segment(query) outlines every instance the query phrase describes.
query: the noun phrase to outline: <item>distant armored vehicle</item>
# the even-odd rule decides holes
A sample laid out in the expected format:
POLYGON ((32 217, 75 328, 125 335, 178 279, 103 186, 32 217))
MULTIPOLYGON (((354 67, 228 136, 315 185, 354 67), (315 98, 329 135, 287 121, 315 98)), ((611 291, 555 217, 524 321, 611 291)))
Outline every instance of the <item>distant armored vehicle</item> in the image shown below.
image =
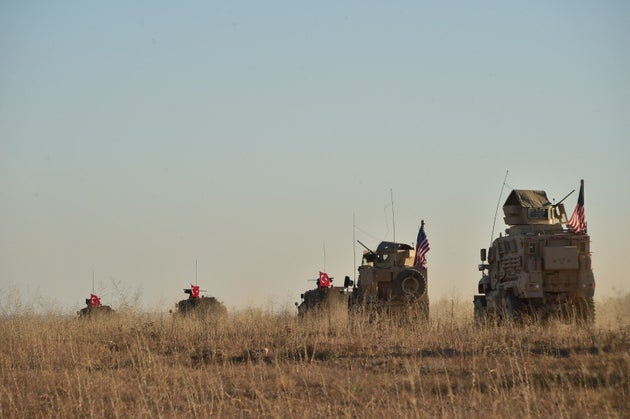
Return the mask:
POLYGON ((176 305, 177 313, 182 314, 214 315, 218 316, 227 314, 227 310, 223 304, 214 297, 209 297, 200 294, 206 290, 201 290, 198 285, 191 285, 191 288, 184 289, 184 293, 188 294, 190 298, 179 301, 176 305))
POLYGON ((478 321, 490 314, 499 319, 516 319, 528 314, 543 318, 554 313, 566 318, 574 318, 582 322, 593 322, 595 314, 593 298, 595 287, 595 282, 591 266, 590 238, 586 231, 583 203, 583 180, 577 207, 571 220, 567 221, 565 209, 562 203, 566 197, 557 204, 550 203, 545 192, 538 190, 513 190, 503 205, 505 223, 509 226, 505 235, 495 239, 486 254, 486 249, 481 249, 481 262, 478 269, 483 273, 478 285, 479 295, 474 295, 474 314, 478 321))
POLYGON ((401 316, 405 319, 423 318, 427 319, 429 315, 428 274, 424 254, 428 249, 428 241, 424 232, 424 220, 418 238, 416 249, 408 244, 384 241, 379 244, 374 252, 360 243, 367 249, 363 252, 362 265, 358 268, 359 276, 357 284, 351 295, 349 305, 352 310, 362 308, 379 312, 401 316))
POLYGON ((79 318, 98 315, 105 314, 109 314, 113 312, 110 306, 102 305, 100 299, 97 295, 92 293, 89 298, 85 299, 86 307, 78 311, 77 312, 79 318))
POLYGON ((317 287, 302 294, 301 295, 302 302, 299 304, 296 302, 299 317, 303 317, 308 313, 321 312, 330 312, 340 308, 347 311, 348 301, 348 287, 354 284, 346 275, 343 287, 339 286, 333 286, 332 283, 334 278, 330 277, 324 272, 320 272, 317 281, 317 287))

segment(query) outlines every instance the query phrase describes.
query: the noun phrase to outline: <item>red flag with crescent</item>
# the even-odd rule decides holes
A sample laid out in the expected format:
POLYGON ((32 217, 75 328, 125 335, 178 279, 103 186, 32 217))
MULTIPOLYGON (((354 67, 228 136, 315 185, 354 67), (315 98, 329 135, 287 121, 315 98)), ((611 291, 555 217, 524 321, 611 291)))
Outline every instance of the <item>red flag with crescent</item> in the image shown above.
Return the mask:
POLYGON ((90 305, 96 307, 100 306, 101 304, 100 298, 96 295, 95 294, 91 294, 90 297, 90 305))
POLYGON ((197 285, 192 285, 191 283, 191 297, 194 298, 199 298, 200 294, 200 287, 197 285))
POLYGON ((330 278, 329 277, 327 273, 319 271, 319 287, 322 288, 329 288, 331 284, 330 278))

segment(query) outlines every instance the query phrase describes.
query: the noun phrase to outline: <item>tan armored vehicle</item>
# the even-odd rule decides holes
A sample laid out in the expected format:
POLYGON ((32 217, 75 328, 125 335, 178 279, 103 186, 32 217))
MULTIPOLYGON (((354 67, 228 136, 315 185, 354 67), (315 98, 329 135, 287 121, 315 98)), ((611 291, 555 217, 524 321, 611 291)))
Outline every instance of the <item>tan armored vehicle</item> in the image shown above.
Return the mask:
POLYGON ((334 278, 330 277, 324 272, 320 272, 319 278, 316 281, 317 285, 315 289, 309 290, 300 295, 302 302, 298 305, 297 301, 295 304, 298 310, 298 316, 303 317, 310 313, 332 313, 338 309, 347 310, 348 302, 348 288, 354 284, 347 275, 345 278, 343 286, 333 286, 332 283, 334 278))
POLYGON ((227 315, 227 308, 218 300, 214 297, 209 297, 201 294, 201 292, 205 292, 205 290, 201 290, 198 285, 191 285, 191 288, 184 289, 184 293, 189 295, 188 299, 179 301, 176 305, 177 313, 185 315, 188 314, 209 315, 218 316, 227 315))
POLYGON ((427 289, 428 279, 426 267, 414 265, 416 254, 415 248, 407 244, 383 241, 378 246, 374 252, 368 248, 363 252, 362 263, 358 269, 359 277, 350 298, 349 305, 351 310, 362 309, 400 316, 404 319, 428 318, 429 312, 429 301, 427 289))
POLYGON ((593 322, 595 313, 593 301, 595 282, 591 266, 590 240, 583 217, 583 183, 576 211, 582 204, 581 225, 576 227, 574 220, 575 214, 568 222, 562 201, 554 205, 550 203, 545 192, 538 190, 513 190, 506 200, 503 207, 505 223, 509 226, 505 235, 495 239, 486 255, 486 249, 481 249, 481 262, 478 269, 483 273, 478 285, 479 295, 474 295, 474 314, 478 321, 490 314, 499 319, 516 319, 528 314, 543 318, 555 313, 565 318, 574 318, 582 322, 593 322), (567 223, 573 227, 562 227, 567 223))
POLYGON ((93 293, 85 300, 86 306, 77 312, 79 318, 83 318, 87 317, 114 313, 110 306, 102 304, 99 297, 93 293))

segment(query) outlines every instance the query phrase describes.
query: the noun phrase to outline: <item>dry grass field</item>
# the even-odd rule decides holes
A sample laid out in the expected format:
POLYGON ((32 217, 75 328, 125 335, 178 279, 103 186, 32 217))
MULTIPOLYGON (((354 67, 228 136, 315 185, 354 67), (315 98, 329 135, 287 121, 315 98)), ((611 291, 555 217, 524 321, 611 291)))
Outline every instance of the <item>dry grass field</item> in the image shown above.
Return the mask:
POLYGON ((237 312, 220 319, 186 318, 128 312, 98 319, 80 320, 72 317, 19 314, 0 316, 0 417, 323 417, 370 417, 389 418, 412 417, 630 417, 630 294, 597 303, 598 322, 590 328, 552 322, 543 325, 474 327, 472 320, 472 304, 467 301, 441 301, 432 305, 431 320, 425 324, 395 325, 385 320, 349 319, 345 313, 298 320, 294 313, 276 314, 254 309, 237 312))

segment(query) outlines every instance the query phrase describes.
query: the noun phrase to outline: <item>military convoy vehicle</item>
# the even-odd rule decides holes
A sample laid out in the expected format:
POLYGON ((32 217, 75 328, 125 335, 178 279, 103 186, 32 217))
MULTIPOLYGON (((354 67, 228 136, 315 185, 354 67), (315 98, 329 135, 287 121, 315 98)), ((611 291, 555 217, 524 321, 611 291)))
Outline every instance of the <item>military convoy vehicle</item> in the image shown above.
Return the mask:
POLYGON ((480 253, 482 263, 478 266, 483 275, 478 284, 478 295, 474 296, 474 315, 476 320, 482 320, 490 316, 499 320, 514 319, 523 320, 526 315, 542 318, 555 314, 583 322, 593 322, 595 314, 593 298, 595 287, 595 282, 591 266, 590 240, 583 215, 583 181, 577 206, 571 221, 567 221, 565 209, 562 203, 570 194, 557 204, 550 203, 545 192, 540 190, 512 190, 503 205, 504 221, 509 226, 505 235, 501 235, 493 241, 487 253, 485 247, 480 253), (578 216, 581 202, 581 220, 574 221, 574 217, 578 216))
POLYGON ((353 286, 353 281, 346 275, 343 286, 333 286, 332 283, 334 278, 330 277, 324 272, 320 272, 319 278, 316 281, 317 285, 315 289, 309 290, 300 295, 302 302, 298 305, 297 301, 295 304, 298 310, 298 316, 302 318, 311 313, 331 313, 338 309, 347 310, 348 304, 348 287, 353 286))
POLYGON ((201 292, 206 292, 206 290, 201 290, 198 285, 192 285, 182 291, 190 296, 187 299, 181 300, 176 304, 176 312, 183 315, 192 314, 221 316, 227 314, 227 309, 221 302, 214 297, 209 297, 201 294, 201 292))
POLYGON ((352 290, 349 301, 350 310, 363 310, 397 316, 403 319, 427 319, 429 314, 428 281, 427 268, 421 264, 416 263, 416 252, 413 246, 401 243, 382 241, 374 251, 361 244, 367 249, 363 252, 362 263, 358 269, 359 275, 356 286, 352 290))
POLYGON ((105 314, 109 314, 114 313, 110 306, 106 305, 102 305, 100 298, 96 294, 92 293, 89 298, 85 299, 86 306, 77 312, 79 318, 84 318, 92 316, 100 315, 105 314))

